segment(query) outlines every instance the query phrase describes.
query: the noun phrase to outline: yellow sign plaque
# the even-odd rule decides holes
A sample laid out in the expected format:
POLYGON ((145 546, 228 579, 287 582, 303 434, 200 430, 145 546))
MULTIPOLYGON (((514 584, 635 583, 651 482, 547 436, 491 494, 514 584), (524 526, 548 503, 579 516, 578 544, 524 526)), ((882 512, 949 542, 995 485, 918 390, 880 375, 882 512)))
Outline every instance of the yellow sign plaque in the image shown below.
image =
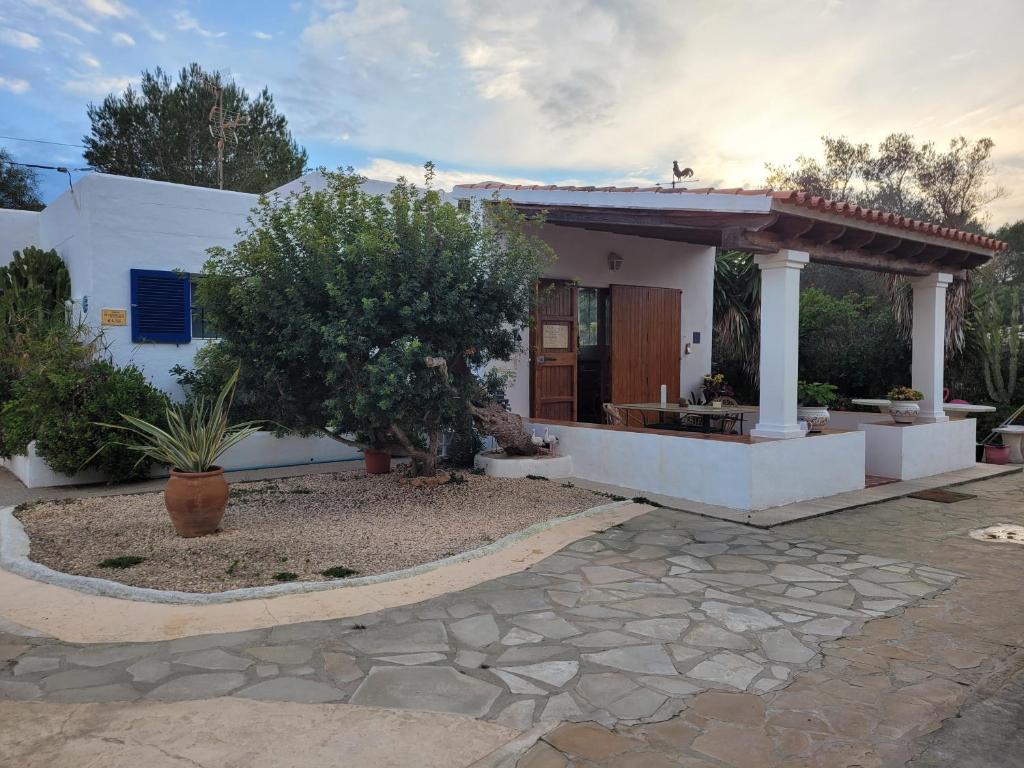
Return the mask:
POLYGON ((105 308, 101 310, 101 325, 106 326, 127 326, 127 309, 113 309, 105 308))

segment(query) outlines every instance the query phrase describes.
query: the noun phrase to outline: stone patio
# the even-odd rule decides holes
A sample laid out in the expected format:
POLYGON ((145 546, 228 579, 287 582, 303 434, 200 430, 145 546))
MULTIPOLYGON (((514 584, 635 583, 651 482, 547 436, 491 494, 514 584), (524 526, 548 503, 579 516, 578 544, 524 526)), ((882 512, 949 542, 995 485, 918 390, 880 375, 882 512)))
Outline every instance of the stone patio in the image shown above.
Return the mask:
POLYGON ((708 690, 766 692, 785 687, 796 675, 819 666, 823 642, 859 631, 862 624, 943 589, 955 580, 955 573, 894 558, 874 556, 804 537, 792 537, 664 509, 657 510, 583 539, 525 571, 415 605, 344 620, 299 624, 231 634, 194 637, 160 643, 77 646, 39 639, 13 644, 7 653, 17 661, 0 675, 0 697, 53 701, 175 701, 231 695, 262 700, 340 703, 464 714, 522 730, 541 720, 594 721, 608 726, 666 720, 685 708, 689 698, 708 690))

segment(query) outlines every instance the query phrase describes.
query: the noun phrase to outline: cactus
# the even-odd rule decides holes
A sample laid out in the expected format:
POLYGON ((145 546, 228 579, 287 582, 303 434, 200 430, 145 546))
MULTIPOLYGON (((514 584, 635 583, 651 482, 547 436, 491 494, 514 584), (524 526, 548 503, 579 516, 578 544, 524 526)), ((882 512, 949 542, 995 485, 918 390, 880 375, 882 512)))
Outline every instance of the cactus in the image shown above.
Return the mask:
POLYGON ((14 251, 13 258, 9 264, 0 268, 0 327, 9 333, 33 320, 43 321, 63 315, 66 301, 70 299, 71 287, 68 269, 55 250, 45 251, 30 245, 22 251, 14 251))
POLYGON ((1003 309, 994 296, 990 297, 979 317, 980 325, 980 342, 982 366, 985 385, 990 398, 995 402, 1004 404, 1012 402, 1017 383, 1019 357, 1021 344, 1020 305, 1019 296, 1016 291, 1011 294, 1011 305, 1009 325, 1003 323, 1003 309), (1004 375, 1004 358, 1007 367, 1004 375))

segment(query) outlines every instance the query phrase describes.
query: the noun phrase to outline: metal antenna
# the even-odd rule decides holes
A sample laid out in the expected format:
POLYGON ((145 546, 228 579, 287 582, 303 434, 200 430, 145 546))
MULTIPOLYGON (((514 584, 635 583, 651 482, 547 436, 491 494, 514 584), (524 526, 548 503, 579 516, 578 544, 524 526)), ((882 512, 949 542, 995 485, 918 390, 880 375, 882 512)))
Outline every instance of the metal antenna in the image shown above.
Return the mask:
POLYGON ((218 183, 220 189, 224 189, 223 178, 224 149, 227 140, 231 140, 234 144, 238 144, 237 129, 250 124, 249 117, 238 113, 226 113, 223 107, 224 77, 229 71, 222 71, 208 77, 208 86, 213 93, 216 100, 209 113, 209 133, 216 140, 217 150, 218 183))

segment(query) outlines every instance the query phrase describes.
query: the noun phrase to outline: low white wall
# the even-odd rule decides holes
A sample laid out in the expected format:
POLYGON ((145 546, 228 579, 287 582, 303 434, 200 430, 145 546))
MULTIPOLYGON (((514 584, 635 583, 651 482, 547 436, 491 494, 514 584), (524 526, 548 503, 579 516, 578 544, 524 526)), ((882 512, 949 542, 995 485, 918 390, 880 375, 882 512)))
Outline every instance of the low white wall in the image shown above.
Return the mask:
POLYGON ((559 437, 558 453, 572 457, 575 475, 581 478, 709 504, 744 510, 755 510, 864 488, 864 435, 858 431, 788 440, 747 443, 595 427, 544 423, 545 428, 559 437))
POLYGON ((909 425, 898 425, 893 423, 865 424, 860 426, 866 437, 866 469, 868 474, 905 480, 929 476, 975 466, 976 421, 972 418, 952 421, 909 425))
MULTIPOLYGON (((325 437, 276 437, 271 433, 261 432, 250 436, 224 454, 219 462, 224 469, 231 471, 259 469, 345 461, 362 460, 362 453, 358 449, 325 437)), ((0 465, 12 472, 26 487, 31 488, 82 485, 106 482, 107 477, 93 469, 70 476, 53 471, 40 456, 35 453, 35 443, 29 443, 27 456, 17 455, 8 460, 0 460, 0 465)), ((167 471, 161 468, 153 471, 153 477, 166 476, 167 471)))
POLYGON ((838 411, 830 411, 830 428, 855 430, 859 428, 861 424, 876 423, 893 423, 892 417, 888 413, 872 412, 838 411))

